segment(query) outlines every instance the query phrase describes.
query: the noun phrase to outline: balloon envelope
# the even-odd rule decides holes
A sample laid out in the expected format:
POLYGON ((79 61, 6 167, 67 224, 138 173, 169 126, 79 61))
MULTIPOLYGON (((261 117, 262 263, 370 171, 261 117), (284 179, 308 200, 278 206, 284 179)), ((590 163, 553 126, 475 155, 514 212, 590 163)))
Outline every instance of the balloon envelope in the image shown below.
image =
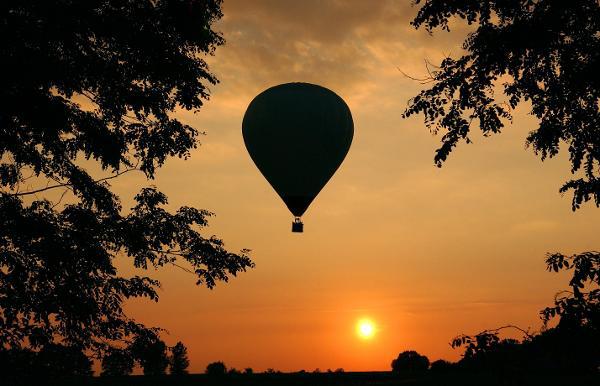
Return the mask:
POLYGON ((288 83, 272 87, 262 92, 252 100, 243 118, 242 131, 245 144, 250 155, 260 171, 283 200, 294 216, 301 217, 317 195, 337 170, 349 150, 353 136, 353 123, 351 113, 345 102, 336 94, 330 90, 317 85, 305 83, 288 83))

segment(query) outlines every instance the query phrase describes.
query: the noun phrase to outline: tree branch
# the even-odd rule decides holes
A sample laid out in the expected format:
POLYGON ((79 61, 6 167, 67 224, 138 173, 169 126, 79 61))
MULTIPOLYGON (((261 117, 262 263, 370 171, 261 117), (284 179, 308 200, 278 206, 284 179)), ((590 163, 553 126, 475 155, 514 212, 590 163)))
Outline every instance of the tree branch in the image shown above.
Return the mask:
MULTIPOLYGON (((35 190, 23 192, 11 193, 2 192, 1 194, 8 196, 23 196, 30 195, 57 188, 66 187, 70 187, 74 184, 70 183, 59 183, 59 184, 47 186, 43 188, 40 188, 35 190)), ((140 170, 136 167, 126 169, 115 174, 111 176, 102 178, 94 181, 96 183, 113 179, 131 171, 140 170)))
POLYGON ((402 75, 409 79, 419 82, 421 84, 427 84, 435 81, 435 79, 434 78, 430 76, 426 78, 418 78, 411 76, 404 72, 401 68, 397 67, 398 71, 402 73, 402 75))

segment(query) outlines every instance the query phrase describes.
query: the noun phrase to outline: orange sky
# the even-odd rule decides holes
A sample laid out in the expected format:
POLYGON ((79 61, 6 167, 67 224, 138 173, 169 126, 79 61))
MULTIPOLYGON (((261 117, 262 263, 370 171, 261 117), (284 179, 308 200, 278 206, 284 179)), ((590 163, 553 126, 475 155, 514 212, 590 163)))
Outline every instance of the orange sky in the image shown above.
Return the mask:
MULTIPOLYGON (((152 274, 164 283, 159 304, 139 300, 126 305, 131 315, 150 325, 158 325, 170 331, 164 338, 170 345, 181 339, 188 347, 192 372, 202 372, 210 361, 223 360, 229 367, 295 371, 302 369, 386 370, 398 352, 412 348, 434 360, 460 358, 447 344, 458 333, 473 333, 509 323, 539 329, 538 310, 551 303, 554 292, 566 286, 566 278, 544 271, 544 254, 551 251, 576 252, 597 248, 599 210, 588 205, 576 213, 570 211, 570 196, 561 197, 557 191, 570 172, 566 156, 541 163, 531 151, 524 149, 524 138, 537 124, 524 105, 501 135, 489 138, 473 135, 474 144, 459 146, 442 169, 435 168, 432 159, 440 138, 429 134, 420 117, 404 120, 400 117, 408 99, 420 90, 421 85, 403 76, 398 69, 418 77, 425 75, 425 58, 436 64, 446 55, 458 55, 465 29, 458 26, 452 33, 416 31, 408 24, 415 12, 408 1, 225 0, 223 19, 217 27, 228 41, 209 62, 222 83, 212 88, 212 98, 199 113, 179 112, 178 118, 207 133, 188 161, 172 159, 159 171, 155 184, 168 195, 172 209, 186 204, 216 212, 207 233, 222 237, 230 249, 250 248, 257 267, 212 291, 196 286, 193 276, 171 267, 152 274), (291 81, 318 83, 335 91, 350 105, 355 123, 355 140, 344 163, 304 216, 305 234, 290 233, 291 214, 256 168, 245 150, 241 134, 242 115, 253 97, 270 86, 291 81), (365 316, 377 323, 378 332, 372 340, 358 339, 355 330, 356 321, 365 316)), ((125 175, 113 181, 114 190, 121 194, 126 208, 140 187, 148 184, 141 175, 125 175)), ((129 262, 119 261, 123 273, 132 273, 129 262)))

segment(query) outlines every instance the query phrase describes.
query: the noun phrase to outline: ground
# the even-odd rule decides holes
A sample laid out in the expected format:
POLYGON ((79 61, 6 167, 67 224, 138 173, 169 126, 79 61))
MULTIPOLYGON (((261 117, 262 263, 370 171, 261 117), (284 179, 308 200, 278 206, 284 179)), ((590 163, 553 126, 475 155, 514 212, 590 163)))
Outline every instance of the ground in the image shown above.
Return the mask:
POLYGON ((343 373, 292 373, 258 374, 247 375, 243 374, 226 375, 221 377, 212 377, 202 374, 193 374, 179 377, 175 376, 158 376, 154 377, 140 376, 116 377, 112 378, 98 377, 83 379, 64 379, 49 381, 42 381, 22 380, 12 383, 2 384, 7 386, 28 385, 57 385, 73 386, 77 385, 104 386, 152 386, 156 385, 181 386, 203 385, 210 386, 224 385, 239 386, 364 386, 370 385, 385 386, 459 386, 508 386, 512 385, 519 386, 595 386, 600 385, 600 374, 584 376, 560 376, 528 375, 516 376, 512 374, 506 374, 499 376, 464 374, 446 374, 411 376, 402 376, 386 372, 347 372, 343 373))

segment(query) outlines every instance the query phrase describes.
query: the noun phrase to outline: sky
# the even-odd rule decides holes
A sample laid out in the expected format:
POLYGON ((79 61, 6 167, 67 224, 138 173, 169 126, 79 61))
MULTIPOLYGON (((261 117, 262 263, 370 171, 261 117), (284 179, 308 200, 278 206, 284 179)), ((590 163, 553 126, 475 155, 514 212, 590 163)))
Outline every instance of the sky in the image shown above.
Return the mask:
MULTIPOLYGON (((419 78, 427 74, 425 62, 439 63, 443 57, 460 55, 462 41, 469 29, 459 22, 451 24, 451 33, 437 31, 432 35, 408 25, 416 12, 409 1, 225 0, 222 20, 215 26, 227 41, 207 61, 221 83, 211 87, 211 98, 199 112, 177 111, 177 118, 206 133, 189 160, 170 159, 150 183, 142 175, 126 174, 111 183, 127 208, 138 189, 152 183, 169 196, 171 210, 184 205, 207 209, 215 213, 204 235, 218 235, 232 251, 249 248, 256 267, 211 290, 196 286, 194 276, 172 267, 149 273, 162 282, 160 303, 138 300, 127 302, 126 311, 143 323, 168 329, 163 338, 169 345, 182 340, 188 348, 192 372, 203 372, 208 363, 221 360, 229 367, 289 371, 343 368, 347 371, 386 370, 400 351, 415 350, 431 359, 458 360, 461 352, 448 346, 454 336, 512 324, 534 331, 540 329, 539 310, 552 303, 554 293, 567 286, 567 276, 545 272, 544 258, 547 252, 573 253, 596 249, 600 210, 588 205, 573 214, 569 195, 561 196, 557 190, 570 175, 568 159, 564 155, 542 162, 525 145, 525 137, 538 124, 525 104, 514 112, 514 120, 498 135, 486 138, 474 131, 472 144, 459 146, 441 169, 434 166, 433 157, 440 140, 426 129, 420 116, 403 119, 401 115, 409 99, 425 87, 402 73, 419 78), (352 111, 355 127, 354 141, 344 162, 304 215, 305 233, 290 233, 291 214, 252 162, 244 146, 240 128, 243 115, 252 98, 270 86, 295 81, 315 83, 331 89, 345 100, 352 111), (357 336, 356 323, 365 317, 373 321, 376 333, 368 340, 357 336)), ((127 259, 119 258, 118 267, 124 275, 136 273, 127 259)))

